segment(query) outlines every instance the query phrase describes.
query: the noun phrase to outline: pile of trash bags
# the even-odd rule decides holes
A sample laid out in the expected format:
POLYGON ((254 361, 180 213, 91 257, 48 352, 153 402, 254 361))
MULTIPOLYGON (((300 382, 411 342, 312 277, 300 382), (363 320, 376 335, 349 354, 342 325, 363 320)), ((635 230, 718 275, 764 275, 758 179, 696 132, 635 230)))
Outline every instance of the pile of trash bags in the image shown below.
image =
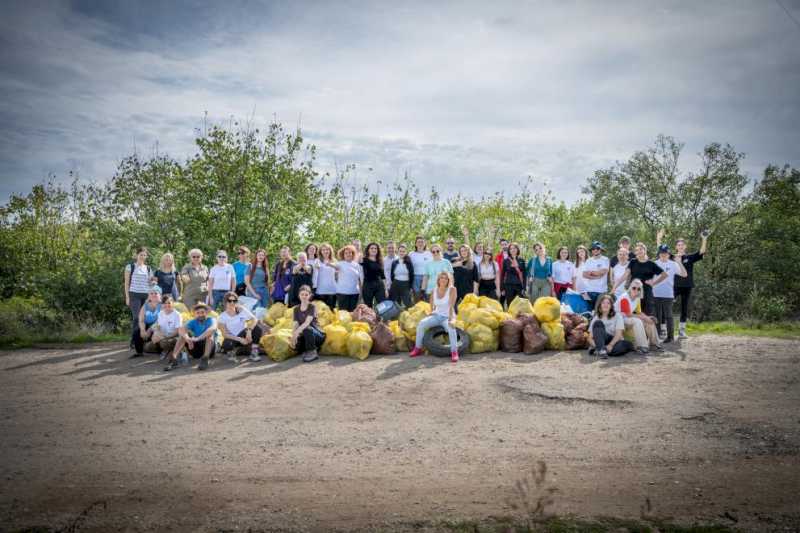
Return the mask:
POLYGON ((505 352, 516 353, 536 354, 544 350, 548 342, 548 337, 542 330, 542 326, 534 314, 534 307, 527 298, 516 297, 509 306, 512 316, 502 322, 500 326, 500 349, 505 352))
POLYGON ((503 321, 510 319, 512 315, 504 311, 500 303, 492 298, 483 296, 479 297, 472 294, 467 294, 459 305, 456 323, 456 327, 464 329, 470 337, 469 353, 480 353, 497 351, 499 346, 500 326, 503 321))
POLYGON ((579 314, 571 313, 561 314, 560 319, 564 330, 565 338, 565 346, 566 350, 584 349, 588 347, 588 338, 589 334, 588 329, 589 324, 587 319, 579 314))

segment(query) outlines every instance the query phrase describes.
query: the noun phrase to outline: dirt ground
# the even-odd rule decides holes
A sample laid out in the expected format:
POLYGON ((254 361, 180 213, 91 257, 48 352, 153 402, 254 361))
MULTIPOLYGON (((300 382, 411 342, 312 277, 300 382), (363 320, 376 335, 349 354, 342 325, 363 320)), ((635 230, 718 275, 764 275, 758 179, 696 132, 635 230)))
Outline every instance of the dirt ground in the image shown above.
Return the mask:
POLYGON ((749 530, 795 530, 800 524, 800 341, 701 335, 659 356, 633 356, 599 362, 582 352, 469 355, 456 365, 433 357, 374 356, 364 362, 329 356, 309 365, 298 361, 233 364, 217 358, 204 374, 192 368, 165 373, 156 357, 128 361, 126 346, 108 344, 58 349, 0 352, 0 450, 0 522, 6 531, 35 526, 86 531, 193 530, 410 530, 443 521, 517 515, 547 493, 553 499, 546 512, 579 516, 666 517, 684 523, 716 523, 749 530), (530 475, 540 460, 547 465, 546 481, 538 489, 530 475), (525 495, 517 491, 518 480, 531 486, 525 495))

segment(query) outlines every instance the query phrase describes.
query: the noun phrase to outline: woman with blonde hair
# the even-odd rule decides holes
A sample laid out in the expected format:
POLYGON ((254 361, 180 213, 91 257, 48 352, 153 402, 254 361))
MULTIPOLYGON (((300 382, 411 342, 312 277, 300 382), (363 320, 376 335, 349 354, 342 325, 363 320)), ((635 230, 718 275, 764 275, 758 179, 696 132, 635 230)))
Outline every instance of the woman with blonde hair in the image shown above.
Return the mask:
POLYGON ((183 292, 182 299, 187 308, 192 309, 197 302, 205 302, 208 296, 208 286, 209 270, 202 262, 203 258, 203 254, 200 250, 195 248, 188 252, 189 263, 182 268, 180 276, 182 282, 183 292))
POLYGON ((643 284, 641 280, 637 278, 631 281, 627 292, 623 293, 615 302, 615 310, 623 316, 626 331, 633 334, 635 346, 641 355, 648 353, 652 344, 652 348, 659 351, 663 349, 658 337, 655 320, 641 311, 642 304, 643 284))
POLYGON ((357 306, 363 282, 363 272, 362 267, 358 259, 358 253, 356 247, 352 245, 345 245, 338 253, 339 260, 335 267, 337 275, 336 280, 337 307, 341 310, 352 312, 357 306))
POLYGON ((316 293, 316 299, 320 300, 333 309, 336 305, 336 296, 337 292, 336 279, 336 260, 333 248, 329 243, 324 243, 319 245, 318 264, 313 273, 313 283, 316 293))
POLYGON ((159 268, 155 272, 151 281, 160 287, 163 295, 170 295, 176 300, 180 294, 179 287, 179 277, 175 265, 174 256, 170 253, 164 253, 161 258, 159 268))
POLYGON ((276 262, 272 278, 271 295, 273 303, 281 302, 288 305, 292 281, 292 272, 295 264, 291 256, 291 249, 287 246, 283 246, 280 250, 280 260, 276 262))
POLYGON ((455 314, 456 290, 451 281, 450 275, 445 271, 441 271, 436 275, 435 287, 431 290, 430 303, 432 309, 431 313, 418 324, 416 331, 415 347, 409 352, 410 357, 416 357, 423 354, 422 343, 425 333, 433 327, 440 326, 447 329, 452 363, 458 362, 459 358, 457 343, 457 333, 455 329, 456 312, 455 314))

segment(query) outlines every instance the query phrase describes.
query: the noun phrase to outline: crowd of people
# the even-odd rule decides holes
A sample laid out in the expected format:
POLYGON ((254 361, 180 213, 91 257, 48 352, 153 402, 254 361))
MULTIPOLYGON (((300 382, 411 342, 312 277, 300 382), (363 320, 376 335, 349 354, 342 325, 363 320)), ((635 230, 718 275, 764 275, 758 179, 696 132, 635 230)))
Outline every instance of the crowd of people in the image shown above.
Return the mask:
POLYGON ((221 351, 234 354, 246 350, 253 361, 260 360, 258 342, 264 332, 250 311, 238 303, 241 296, 255 298, 263 309, 278 301, 295 308, 292 344, 300 345, 306 361, 315 359, 315 307, 309 303, 315 299, 341 310, 353 311, 361 301, 371 308, 388 299, 404 309, 423 299, 431 303, 432 315, 421 323, 411 356, 421 354, 421 336, 428 327, 444 326, 450 335, 451 347, 455 346, 453 327, 459 302, 468 294, 491 297, 506 306, 522 295, 532 300, 549 295, 590 313, 590 352, 603 358, 635 350, 645 353, 675 339, 673 304, 676 299, 681 303, 677 334, 685 339, 695 264, 705 256, 709 231, 702 232, 699 250, 689 254, 686 239, 678 239, 672 250, 664 241, 663 230, 656 235, 656 258, 651 260, 644 242, 632 243, 629 237, 620 237, 615 254, 610 259, 602 242, 575 248, 559 247, 554 257, 549 256, 543 243, 532 245, 533 256, 525 260, 518 243, 500 239, 496 250, 486 243, 471 245, 467 230, 459 247, 451 236, 443 246, 418 236, 411 247, 404 243, 368 243, 364 248, 357 239, 336 251, 329 243, 309 244, 294 256, 289 246, 283 246, 271 267, 266 250, 239 246, 236 261, 231 263, 225 250, 216 251, 214 266, 207 267, 202 250, 190 249, 187 263, 178 271, 173 254, 163 253, 157 270, 150 268, 148 249, 139 248, 134 259, 124 268, 124 294, 132 316, 132 358, 147 352, 160 352, 169 362, 167 371, 191 356, 201 360, 198 369, 205 369, 217 346, 211 339, 218 331, 222 338, 221 351), (195 316, 184 324, 174 305, 180 300, 195 316), (623 339, 624 330, 630 331, 633 343, 623 339), (221 312, 216 319, 208 315, 213 309, 221 312))

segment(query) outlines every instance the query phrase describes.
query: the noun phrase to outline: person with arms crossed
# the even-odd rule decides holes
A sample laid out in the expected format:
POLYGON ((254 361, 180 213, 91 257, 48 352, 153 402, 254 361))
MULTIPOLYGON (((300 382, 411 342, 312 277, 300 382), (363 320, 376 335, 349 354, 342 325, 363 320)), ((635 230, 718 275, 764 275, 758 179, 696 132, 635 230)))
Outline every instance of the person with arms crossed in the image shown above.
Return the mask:
POLYGON ((586 260, 582 275, 584 279, 584 285, 591 309, 595 309, 597 299, 600 295, 608 292, 608 273, 610 266, 609 259, 602 254, 605 250, 602 244, 598 241, 594 241, 590 248, 591 256, 586 260))

